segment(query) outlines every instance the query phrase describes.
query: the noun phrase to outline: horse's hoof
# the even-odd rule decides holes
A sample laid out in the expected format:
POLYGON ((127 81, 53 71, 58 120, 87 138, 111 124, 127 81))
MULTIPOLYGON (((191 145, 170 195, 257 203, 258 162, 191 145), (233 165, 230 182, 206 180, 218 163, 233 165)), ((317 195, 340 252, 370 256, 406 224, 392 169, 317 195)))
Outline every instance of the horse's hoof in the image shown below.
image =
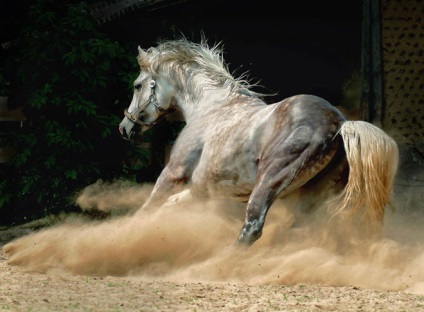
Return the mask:
POLYGON ((245 242, 238 240, 233 244, 233 251, 239 251, 248 250, 252 244, 252 243, 245 242))
POLYGON ((242 247, 243 248, 247 248, 251 246, 251 245, 258 239, 248 235, 240 235, 237 241, 236 240, 236 244, 238 248, 242 247))

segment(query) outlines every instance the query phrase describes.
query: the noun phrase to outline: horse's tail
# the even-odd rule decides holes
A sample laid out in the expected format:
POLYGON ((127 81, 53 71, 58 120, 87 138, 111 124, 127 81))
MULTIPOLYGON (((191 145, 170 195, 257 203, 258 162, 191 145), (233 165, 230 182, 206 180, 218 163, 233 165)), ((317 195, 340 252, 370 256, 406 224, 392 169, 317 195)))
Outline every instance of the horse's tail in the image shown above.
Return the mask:
POLYGON ((398 146, 394 140, 382 130, 376 126, 364 121, 345 121, 341 127, 340 132, 343 139, 347 159, 349 166, 349 175, 347 184, 341 195, 342 200, 338 210, 339 212, 348 209, 353 215, 360 211, 364 213, 366 220, 373 224, 382 223, 386 205, 390 203, 390 198, 397 169, 399 156, 398 146))

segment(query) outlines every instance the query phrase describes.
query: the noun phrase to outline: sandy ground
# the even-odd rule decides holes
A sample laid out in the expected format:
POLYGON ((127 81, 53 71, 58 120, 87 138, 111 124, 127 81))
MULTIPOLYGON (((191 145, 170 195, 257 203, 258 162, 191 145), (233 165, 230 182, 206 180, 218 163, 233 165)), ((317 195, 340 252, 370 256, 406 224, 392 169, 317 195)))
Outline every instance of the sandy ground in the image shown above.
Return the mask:
POLYGON ((4 256, 0 261, 0 311, 165 311, 377 311, 422 311, 424 307, 424 296, 409 294, 397 291, 385 291, 348 287, 325 287, 317 285, 260 285, 239 283, 209 282, 170 282, 159 279, 152 281, 131 277, 97 277, 75 276, 61 277, 42 274, 26 274, 14 267, 7 265, 4 256))
POLYGON ((78 200, 83 210, 94 206, 98 209, 120 211, 105 220, 95 221, 77 216, 63 216, 46 226, 34 223, 0 231, 0 311, 233 311, 424 311, 424 236, 422 232, 423 213, 401 209, 387 215, 382 240, 368 242, 361 231, 357 233, 348 227, 335 224, 321 211, 295 224, 288 202, 272 206, 262 238, 248 249, 235 248, 234 242, 241 227, 243 206, 221 201, 185 204, 144 215, 134 214, 130 210, 144 200, 148 191, 125 186, 109 186, 101 184, 87 189, 78 200))

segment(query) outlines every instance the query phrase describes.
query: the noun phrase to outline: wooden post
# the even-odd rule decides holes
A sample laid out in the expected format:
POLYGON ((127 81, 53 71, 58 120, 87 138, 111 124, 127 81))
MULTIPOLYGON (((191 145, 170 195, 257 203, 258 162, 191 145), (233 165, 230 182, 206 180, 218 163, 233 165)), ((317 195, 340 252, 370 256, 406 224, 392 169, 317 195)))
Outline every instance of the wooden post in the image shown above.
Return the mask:
POLYGON ((381 50, 381 37, 380 0, 363 0, 362 19, 362 44, 361 67, 361 119, 372 123, 381 127, 382 120, 383 100, 381 50))
POLYGON ((363 0, 362 15, 362 42, 361 65, 361 92, 360 113, 360 117, 362 120, 369 121, 369 111, 370 93, 369 86, 370 82, 369 71, 370 66, 369 61, 369 56, 371 52, 370 37, 370 33, 369 0, 363 0))

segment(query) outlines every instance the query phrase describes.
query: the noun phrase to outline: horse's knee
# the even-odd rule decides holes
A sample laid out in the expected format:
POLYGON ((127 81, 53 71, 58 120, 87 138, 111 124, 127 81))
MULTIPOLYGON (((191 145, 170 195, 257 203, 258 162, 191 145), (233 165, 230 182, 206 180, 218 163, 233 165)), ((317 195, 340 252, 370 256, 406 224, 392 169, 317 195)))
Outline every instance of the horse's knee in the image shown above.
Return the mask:
POLYGON ((176 194, 170 196, 162 206, 163 207, 173 206, 174 205, 179 203, 186 202, 192 200, 192 195, 190 189, 186 189, 186 190, 180 192, 176 194))

